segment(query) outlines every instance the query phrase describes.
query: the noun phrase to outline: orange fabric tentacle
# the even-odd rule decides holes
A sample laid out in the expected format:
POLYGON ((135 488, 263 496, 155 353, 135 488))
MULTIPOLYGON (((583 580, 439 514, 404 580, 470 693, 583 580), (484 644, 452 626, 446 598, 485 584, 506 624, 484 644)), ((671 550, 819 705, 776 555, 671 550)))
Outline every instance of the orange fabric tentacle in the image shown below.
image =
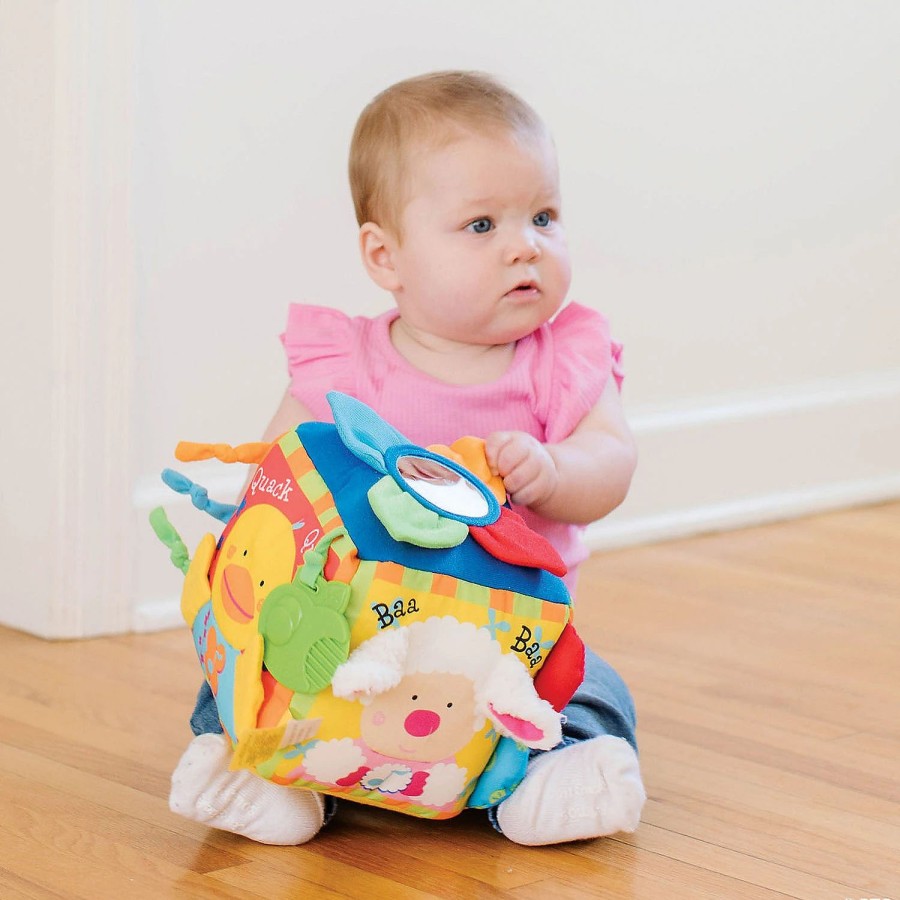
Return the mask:
POLYGON ((213 444, 182 441, 176 446, 175 455, 179 461, 188 462, 214 458, 226 463, 244 463, 257 464, 261 462, 271 447, 271 443, 263 442, 255 442, 232 446, 228 444, 220 443, 213 444))

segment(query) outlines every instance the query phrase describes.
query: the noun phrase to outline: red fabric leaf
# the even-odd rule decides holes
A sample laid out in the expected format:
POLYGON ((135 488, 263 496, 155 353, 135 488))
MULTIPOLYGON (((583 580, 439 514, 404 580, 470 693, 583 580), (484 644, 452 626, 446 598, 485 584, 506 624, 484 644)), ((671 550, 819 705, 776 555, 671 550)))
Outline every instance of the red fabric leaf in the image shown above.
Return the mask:
POLYGON ((522 517, 507 507, 501 507, 500 516, 493 524, 481 526, 470 526, 470 534, 487 552, 497 559, 511 564, 543 569, 561 577, 568 572, 565 564, 553 546, 542 536, 531 530, 522 517))
POLYGON ((535 677, 534 686, 538 695, 549 702, 558 713, 563 710, 583 681, 585 666, 585 646, 570 622, 566 626, 535 677))

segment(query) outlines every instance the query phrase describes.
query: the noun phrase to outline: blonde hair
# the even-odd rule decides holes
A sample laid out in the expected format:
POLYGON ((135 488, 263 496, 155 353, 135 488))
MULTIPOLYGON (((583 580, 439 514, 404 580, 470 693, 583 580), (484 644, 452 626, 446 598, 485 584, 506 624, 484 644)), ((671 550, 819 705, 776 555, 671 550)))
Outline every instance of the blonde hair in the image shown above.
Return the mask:
POLYGON ((349 160, 349 179, 358 225, 373 222, 399 235, 400 215, 407 199, 404 187, 413 150, 419 147, 436 148, 448 143, 462 130, 473 130, 549 139, 549 133, 537 113, 518 96, 489 75, 471 71, 439 71, 398 82, 377 95, 360 114, 351 140, 349 160))

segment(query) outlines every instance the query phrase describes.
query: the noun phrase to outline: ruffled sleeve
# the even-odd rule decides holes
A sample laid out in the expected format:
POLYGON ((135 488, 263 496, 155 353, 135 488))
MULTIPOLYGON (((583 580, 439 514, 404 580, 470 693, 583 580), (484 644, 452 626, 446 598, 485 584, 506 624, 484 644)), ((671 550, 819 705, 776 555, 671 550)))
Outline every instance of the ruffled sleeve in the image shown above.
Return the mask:
POLYGON ((550 331, 549 351, 552 364, 552 374, 547 395, 546 440, 551 443, 563 440, 569 436, 582 419, 596 405, 611 375, 620 388, 624 375, 621 362, 622 345, 611 340, 608 321, 601 313, 578 304, 572 303, 563 309, 548 327, 550 331))
POLYGON ((287 359, 291 394, 308 408, 318 420, 330 421, 332 417, 326 398, 327 391, 336 390, 353 395, 354 384, 352 362, 358 330, 353 320, 340 311, 326 307, 297 304, 290 304, 286 329, 281 336, 287 359))

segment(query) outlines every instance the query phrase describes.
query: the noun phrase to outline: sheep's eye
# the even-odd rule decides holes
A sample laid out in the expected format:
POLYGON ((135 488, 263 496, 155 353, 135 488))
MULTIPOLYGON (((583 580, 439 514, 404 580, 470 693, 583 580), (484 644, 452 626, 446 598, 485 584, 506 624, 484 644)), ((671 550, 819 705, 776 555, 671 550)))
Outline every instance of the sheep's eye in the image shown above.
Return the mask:
POLYGON ((414 701, 415 701, 418 699, 418 695, 412 695, 411 699, 414 701))
POLYGON ((454 703, 450 702, 447 705, 447 709, 452 708, 453 704, 454 703))

